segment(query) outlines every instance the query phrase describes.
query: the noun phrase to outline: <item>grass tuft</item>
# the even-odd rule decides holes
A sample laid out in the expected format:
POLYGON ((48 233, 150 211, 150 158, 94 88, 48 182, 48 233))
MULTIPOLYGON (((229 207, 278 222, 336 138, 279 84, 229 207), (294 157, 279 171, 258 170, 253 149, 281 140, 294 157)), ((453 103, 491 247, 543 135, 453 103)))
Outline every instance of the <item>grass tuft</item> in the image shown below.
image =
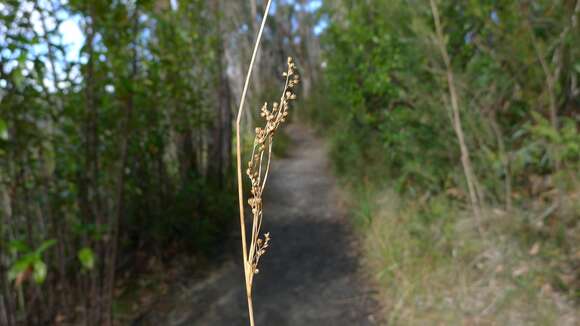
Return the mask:
POLYGON ((363 231, 365 235, 365 263, 373 275, 381 290, 380 298, 384 306, 389 325, 422 325, 426 324, 465 325, 574 325, 580 317, 573 303, 553 286, 554 267, 545 263, 545 255, 549 255, 549 247, 533 245, 520 241, 512 234, 520 213, 513 213, 512 217, 499 210, 488 210, 486 223, 489 234, 485 240, 478 236, 477 226, 466 212, 444 196, 435 197, 423 202, 402 200, 393 190, 377 195, 372 202, 361 207, 367 217, 369 207, 373 208, 371 221, 363 231))

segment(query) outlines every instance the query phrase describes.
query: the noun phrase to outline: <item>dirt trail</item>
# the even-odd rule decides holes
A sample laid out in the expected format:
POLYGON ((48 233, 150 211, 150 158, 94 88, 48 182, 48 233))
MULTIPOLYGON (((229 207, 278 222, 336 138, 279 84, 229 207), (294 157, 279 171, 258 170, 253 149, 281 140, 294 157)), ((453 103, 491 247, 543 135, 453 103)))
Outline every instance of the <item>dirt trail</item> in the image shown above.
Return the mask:
MULTIPOLYGON (((324 144, 309 130, 293 124, 287 131, 293 142, 288 157, 275 160, 264 197, 265 204, 263 232, 271 232, 272 240, 271 246, 261 262, 260 274, 255 277, 254 304, 256 312, 256 324, 261 326, 308 325, 375 325, 377 305, 372 298, 371 290, 361 276, 354 236, 343 213, 339 208, 335 181, 330 172, 324 144)), ((202 279, 192 281, 194 286, 185 286, 169 300, 164 300, 164 312, 158 312, 145 316, 133 325, 162 325, 173 326, 200 325, 225 326, 248 325, 239 244, 235 241, 235 251, 225 255, 222 265, 202 279)))

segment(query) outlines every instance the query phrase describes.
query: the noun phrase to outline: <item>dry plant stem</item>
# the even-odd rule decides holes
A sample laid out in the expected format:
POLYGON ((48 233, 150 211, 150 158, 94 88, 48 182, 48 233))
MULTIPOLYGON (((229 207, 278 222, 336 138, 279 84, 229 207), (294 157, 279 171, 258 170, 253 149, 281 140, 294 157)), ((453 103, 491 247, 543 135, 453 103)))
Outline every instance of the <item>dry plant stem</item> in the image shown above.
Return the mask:
POLYGON ((279 102, 274 102, 270 110, 266 102, 261 109, 261 116, 266 120, 263 128, 256 128, 251 158, 246 171, 251 183, 251 196, 248 201, 252 212, 252 227, 249 251, 247 244, 244 208, 243 183, 241 168, 241 148, 240 125, 246 93, 251 76, 252 69, 271 2, 270 0, 267 5, 261 27, 259 31, 243 91, 236 123, 238 194, 244 270, 250 325, 254 326, 254 317, 252 297, 253 276, 259 272, 258 265, 261 257, 269 246, 270 238, 269 233, 265 233, 263 238, 259 238, 263 217, 262 196, 269 173, 272 154, 272 146, 275 133, 287 117, 290 102, 296 99, 293 89, 300 82, 292 58, 288 58, 287 71, 283 73, 285 80, 284 88, 279 102))
POLYGON ((264 104, 261 109, 261 115, 265 120, 265 124, 263 128, 256 128, 256 133, 253 146, 251 159, 248 164, 247 174, 251 182, 251 192, 252 196, 247 202, 251 206, 253 218, 252 221, 252 231, 250 247, 248 254, 248 267, 250 268, 249 279, 249 287, 252 288, 254 275, 259 272, 258 266, 261 256, 265 254, 266 250, 269 246, 270 238, 269 233, 265 234, 263 239, 259 237, 263 218, 263 213, 262 196, 270 169, 272 154, 272 148, 274 136, 281 124, 285 121, 288 114, 289 105, 296 97, 293 91, 294 87, 299 83, 299 78, 295 71, 295 65, 290 57, 288 59, 288 69, 283 75, 286 79, 280 100, 280 102, 273 103, 272 108, 268 109, 268 103, 264 104))
POLYGON ((474 175, 470 159, 469 151, 465 142, 460 116, 458 96, 455 88, 454 75, 452 70, 451 61, 445 47, 443 32, 437 7, 435 0, 430 0, 431 7, 436 30, 437 43, 445 64, 447 78, 451 102, 453 116, 453 124, 460 147, 461 153, 461 159, 467 183, 472 207, 475 217, 478 230, 481 235, 483 235, 482 219, 481 214, 480 199, 477 190, 477 181, 474 175))
POLYGON ((295 70, 295 65, 291 58, 288 58, 288 69, 283 75, 286 79, 281 97, 279 102, 274 102, 270 109, 267 102, 263 105, 260 111, 265 123, 263 127, 256 128, 251 158, 246 171, 251 183, 251 196, 248 201, 252 212, 252 230, 249 250, 246 254, 245 268, 247 277, 248 303, 251 311, 252 303, 252 288, 254 276, 259 272, 258 266, 261 257, 265 254, 270 242, 270 237, 269 233, 265 233, 263 238, 259 238, 263 219, 263 206, 262 195, 264 191, 269 173, 272 159, 272 147, 275 134, 288 115, 289 104, 297 98, 293 91, 294 87, 299 83, 299 78, 295 70))
POLYGON ((243 186, 241 162, 241 148, 240 123, 248 87, 257 53, 260 43, 264 27, 267 19, 271 4, 271 0, 268 0, 254 47, 243 90, 240 101, 236 122, 236 152, 237 168, 238 190, 239 211, 240 221, 243 260, 245 280, 246 290, 247 296, 250 325, 254 326, 254 321, 253 308, 251 296, 251 289, 249 276, 250 270, 248 260, 248 256, 246 240, 243 190, 243 186))

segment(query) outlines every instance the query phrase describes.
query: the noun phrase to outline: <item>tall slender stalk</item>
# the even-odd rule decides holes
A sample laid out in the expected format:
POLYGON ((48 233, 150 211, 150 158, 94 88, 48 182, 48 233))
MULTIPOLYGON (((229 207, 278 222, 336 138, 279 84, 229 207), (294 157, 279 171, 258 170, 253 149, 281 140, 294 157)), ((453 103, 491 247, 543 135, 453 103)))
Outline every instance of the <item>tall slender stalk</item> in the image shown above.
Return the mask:
POLYGON ((435 25, 436 37, 436 41, 445 65, 452 111, 453 125, 459 144, 461 153, 461 160, 468 188, 472 209, 474 213, 478 230, 483 236, 483 232, 480 202, 480 196, 478 196, 477 181, 471 163, 469 151, 466 142, 461 121, 458 96, 456 91, 453 71, 450 59, 446 47, 439 14, 435 0, 430 0, 431 8, 435 25))
POLYGON ((241 118, 248 88, 254 64, 264 28, 267 19, 271 4, 271 0, 268 0, 254 47, 243 90, 240 101, 236 122, 236 149, 237 171, 238 191, 239 211, 243 260, 244 270, 250 325, 254 326, 254 318, 251 291, 250 274, 251 270, 248 261, 248 255, 246 237, 244 210, 243 184, 242 175, 241 148, 240 126, 241 118))

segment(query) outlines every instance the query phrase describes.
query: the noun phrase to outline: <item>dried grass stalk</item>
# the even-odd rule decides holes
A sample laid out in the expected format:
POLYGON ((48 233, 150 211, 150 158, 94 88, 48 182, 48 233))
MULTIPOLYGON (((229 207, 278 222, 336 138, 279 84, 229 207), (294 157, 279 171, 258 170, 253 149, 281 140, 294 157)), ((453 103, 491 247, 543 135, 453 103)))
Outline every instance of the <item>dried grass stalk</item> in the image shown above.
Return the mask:
POLYGON ((236 122, 236 152, 239 210, 243 260, 246 290, 248 306, 250 325, 254 326, 254 319, 252 293, 253 278, 259 272, 258 265, 260 258, 266 251, 270 242, 270 236, 267 232, 262 239, 260 233, 263 216, 262 196, 270 168, 273 140, 275 133, 281 124, 285 121, 288 114, 289 103, 296 98, 293 89, 299 81, 295 65, 291 58, 288 58, 288 70, 282 75, 286 78, 284 88, 279 102, 273 104, 270 110, 266 102, 261 109, 261 114, 265 121, 265 127, 257 128, 251 158, 246 171, 251 183, 251 196, 248 202, 252 210, 252 228, 249 252, 247 246, 244 207, 243 181, 242 174, 240 123, 248 87, 264 27, 266 22, 271 4, 271 0, 267 4, 255 45, 240 101, 236 122))
POLYGON ((260 258, 265 252, 269 245, 270 239, 269 233, 265 234, 263 240, 260 236, 263 215, 262 196, 266 183, 270 168, 272 153, 273 140, 276 133, 282 123, 286 121, 290 102, 297 98, 293 91, 295 86, 299 83, 299 78, 296 72, 296 67, 291 58, 288 58, 288 70, 282 74, 286 79, 284 88, 279 102, 273 103, 272 108, 268 109, 268 103, 264 104, 261 109, 261 116, 265 119, 265 124, 263 128, 257 127, 255 136, 251 158, 246 172, 251 182, 251 198, 247 201, 251 208, 253 217, 252 224, 252 232, 249 252, 248 255, 248 268, 250 268, 249 278, 251 287, 253 276, 259 272, 258 265, 260 258))

